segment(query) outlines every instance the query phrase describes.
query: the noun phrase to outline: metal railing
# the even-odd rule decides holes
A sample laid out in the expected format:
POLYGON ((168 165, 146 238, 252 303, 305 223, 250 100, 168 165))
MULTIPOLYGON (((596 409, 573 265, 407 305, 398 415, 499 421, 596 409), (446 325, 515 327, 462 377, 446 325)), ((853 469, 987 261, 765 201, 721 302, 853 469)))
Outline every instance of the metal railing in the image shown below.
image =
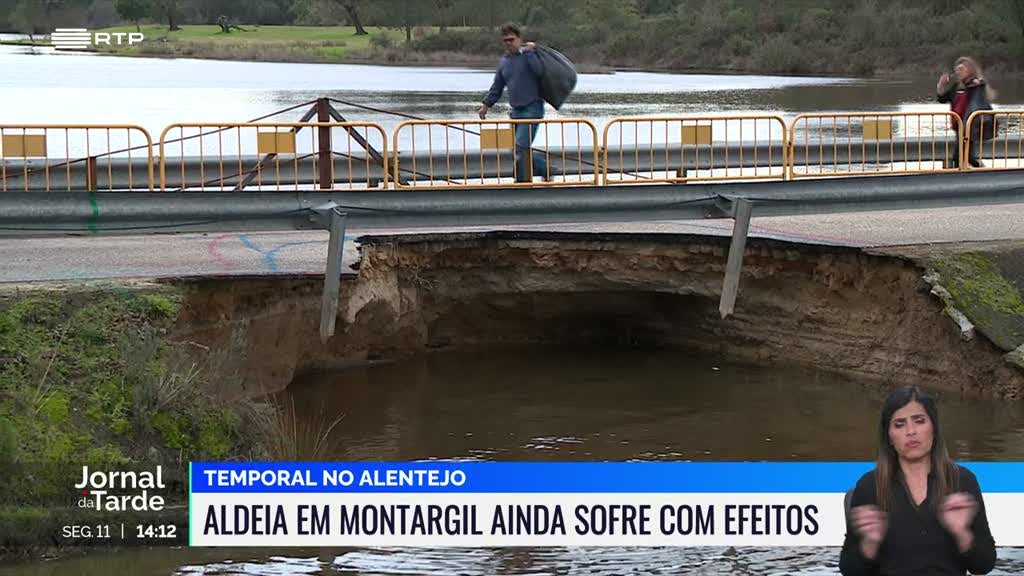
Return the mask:
POLYGON ((161 190, 237 191, 246 190, 499 188, 771 180, 1024 169, 1024 110, 977 111, 963 124, 953 112, 872 112, 799 115, 788 125, 777 115, 636 117, 611 119, 601 133, 586 119, 488 120, 417 120, 400 123, 389 136, 379 124, 359 122, 303 122, 177 123, 162 130, 157 150, 148 131, 136 125, 0 125, 0 191, 161 190), (522 140, 533 140, 529 149, 515 141, 518 129, 522 140))
POLYGON ((395 188, 468 187, 478 188, 583 185, 599 185, 598 148, 597 128, 586 119, 562 119, 482 120, 418 120, 401 122, 393 131, 394 167, 395 188))
POLYGON ((956 171, 961 150, 962 132, 958 117, 951 111, 939 112, 878 112, 801 114, 791 121, 789 139, 789 178, 936 173, 956 171))
POLYGON ((972 171, 983 170, 1000 170, 1024 168, 1024 110, 986 110, 972 113, 965 123, 963 153, 963 169, 972 171), (980 165, 976 166, 972 159, 980 165))
POLYGON ((657 183, 675 183, 693 181, 786 179, 787 127, 782 117, 775 115, 739 115, 735 116, 694 116, 615 118, 606 125, 603 134, 603 180, 605 184, 657 183))
POLYGON ((45 124, 24 124, 20 125, 0 125, 0 190, 43 191, 153 189, 154 181, 152 147, 152 138, 144 128, 135 125, 45 124))
POLYGON ((388 187, 387 136, 378 124, 357 122, 259 122, 255 123, 179 123, 170 125, 162 132, 159 145, 161 190, 239 191, 247 189, 263 190, 334 189, 372 189, 388 187))

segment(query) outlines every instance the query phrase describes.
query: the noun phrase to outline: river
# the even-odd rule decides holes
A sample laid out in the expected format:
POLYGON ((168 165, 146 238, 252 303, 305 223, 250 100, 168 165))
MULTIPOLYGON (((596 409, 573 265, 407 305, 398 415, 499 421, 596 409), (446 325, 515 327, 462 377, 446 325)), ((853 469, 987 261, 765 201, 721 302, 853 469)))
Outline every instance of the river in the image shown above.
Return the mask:
MULTIPOLYGON (((654 350, 505 348, 440 354, 382 366, 355 369, 293 382, 281 400, 300 414, 298 437, 312 438, 340 417, 328 438, 325 459, 350 461, 407 460, 547 461, 774 461, 871 460, 875 449, 875 427, 884 392, 879 387, 812 370, 764 368, 713 357, 654 350)), ((0 572, 4 576, 143 574, 268 574, 429 575, 641 574, 838 575, 838 548, 473 549, 182 549, 127 550, 17 566, 0 572)), ((972 400, 946 394, 940 403, 951 454, 958 460, 1024 460, 1024 405, 991 400, 972 400)), ((1000 548, 996 575, 1024 574, 1024 550, 1000 548)))
MULTIPOLYGON (((54 53, 51 49, 0 45, 0 123, 127 123, 141 125, 157 137, 164 127, 175 122, 243 122, 323 96, 427 118, 473 118, 494 71, 451 68, 240 62, 185 59, 130 58, 99 55, 54 53)), ((601 129, 609 119, 622 116, 739 113, 771 113, 789 119, 802 112, 871 110, 875 111, 948 109, 934 102, 934 77, 899 80, 873 80, 766 76, 680 75, 634 72, 610 74, 581 74, 574 94, 559 112, 548 108, 548 117, 585 117, 601 129)), ((994 79, 990 80, 999 91, 999 106, 1018 108, 1024 103, 1024 79, 994 79)), ((402 118, 338 105, 348 120, 378 122, 389 132, 402 118)), ((304 109, 273 118, 280 121, 298 121, 304 109)), ((505 118, 507 108, 500 108, 492 117, 505 118)))
MULTIPOLYGON (((327 459, 368 461, 428 459, 604 461, 639 460, 871 460, 882 392, 877 385, 847 380, 816 371, 771 369, 667 351, 506 349, 436 355, 390 365, 356 369, 296 382, 286 392, 309 427, 343 415, 331 434, 327 459)), ((430 118, 471 118, 493 72, 485 70, 310 64, 287 64, 53 54, 50 50, 0 46, 0 123, 133 123, 157 134, 169 123, 187 121, 245 121, 322 96, 430 118)), ((39 576, 54 574, 350 574, 358 575, 495 574, 837 574, 838 549, 350 549, 314 550, 140 549, 94 553, 84 557, 25 563, 0 570, 0 575, 39 576)), ((600 126, 616 116, 703 113, 776 113, 788 118, 803 111, 945 109, 932 101, 935 79, 875 80, 754 76, 677 75, 630 72, 581 76, 576 94, 556 116, 583 116, 600 126)), ((944 396, 942 406, 952 455, 959 460, 1024 460, 1024 409, 1018 404, 944 396)), ((1001 548, 997 575, 1024 574, 1024 550, 1001 548)), ((1024 81, 994 79, 1004 107, 1024 101, 1024 81)), ((377 122, 390 129, 400 121, 393 116, 340 106, 349 119, 377 122)), ((301 110, 276 119, 297 121, 301 110)))

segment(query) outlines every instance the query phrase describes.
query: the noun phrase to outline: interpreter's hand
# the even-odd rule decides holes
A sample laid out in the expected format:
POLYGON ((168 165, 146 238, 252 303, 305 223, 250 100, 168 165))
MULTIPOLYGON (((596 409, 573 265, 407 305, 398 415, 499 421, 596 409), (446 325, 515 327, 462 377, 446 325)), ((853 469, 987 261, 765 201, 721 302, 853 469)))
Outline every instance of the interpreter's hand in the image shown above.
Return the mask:
POLYGON ((873 559, 877 556, 879 548, 887 530, 887 514, 874 505, 865 505, 853 508, 851 512, 853 529, 860 539, 862 553, 866 558, 873 559))
POLYGON ((950 84, 951 78, 949 73, 944 73, 940 78, 937 84, 937 92, 942 92, 950 84))
POLYGON ((489 108, 486 104, 482 104, 478 111, 478 115, 481 120, 486 119, 486 116, 489 110, 489 108))
POLYGON ((957 541, 958 546, 963 553, 969 550, 973 541, 973 536, 970 527, 978 511, 978 504, 976 500, 970 493, 953 493, 943 501, 939 511, 939 521, 943 526, 957 541))
POLYGON ((527 50, 533 50, 537 47, 535 42, 526 42, 524 45, 524 49, 527 50))

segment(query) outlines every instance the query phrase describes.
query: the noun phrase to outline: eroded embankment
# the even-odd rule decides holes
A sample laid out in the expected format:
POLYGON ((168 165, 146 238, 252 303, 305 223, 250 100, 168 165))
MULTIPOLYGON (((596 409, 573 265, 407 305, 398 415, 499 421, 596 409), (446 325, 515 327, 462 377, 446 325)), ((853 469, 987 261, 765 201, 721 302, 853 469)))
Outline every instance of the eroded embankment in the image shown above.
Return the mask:
MULTIPOLYGON (((509 344, 642 346, 705 352, 762 363, 812 366, 862 379, 897 384, 917 384, 939 390, 1019 397, 1024 387, 1020 345, 1024 342, 1024 306, 1020 294, 1024 271, 1016 248, 1001 245, 980 249, 930 247, 917 253, 871 254, 855 249, 752 240, 746 252, 736 313, 723 320, 717 311, 729 239, 691 236, 521 233, 363 238, 359 274, 344 278, 336 336, 324 343, 318 338, 322 276, 183 279, 150 283, 7 286, 0 290, 0 475, 15 487, 0 502, 0 553, 60 540, 57 531, 79 514, 67 504, 70 478, 82 464, 107 468, 164 463, 168 474, 183 475, 188 460, 314 460, 322 457, 322 429, 301 430, 294 409, 265 399, 303 374, 446 348, 509 344)), ((169 496, 185 497, 183 482, 169 496)))
POLYGON ((364 238, 359 275, 343 283, 337 335, 324 345, 318 339, 320 279, 210 279, 179 283, 186 294, 175 330, 178 337, 209 349, 232 384, 221 391, 235 398, 281 389, 298 374, 441 348, 504 343, 613 343, 706 351, 758 362, 807 365, 863 378, 1017 397, 1024 388, 1024 376, 984 334, 968 340, 945 312, 946 303, 931 293, 927 265, 908 258, 868 254, 860 250, 755 240, 748 245, 735 315, 723 320, 717 310, 729 239, 687 236, 512 233, 364 238))

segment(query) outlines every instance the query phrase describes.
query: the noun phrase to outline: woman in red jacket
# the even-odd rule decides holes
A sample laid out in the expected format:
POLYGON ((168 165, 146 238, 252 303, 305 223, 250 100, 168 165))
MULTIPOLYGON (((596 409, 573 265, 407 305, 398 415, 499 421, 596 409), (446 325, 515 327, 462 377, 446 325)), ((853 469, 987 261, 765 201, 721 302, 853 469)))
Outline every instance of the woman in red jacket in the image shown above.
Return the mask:
MULTIPOLYGON (((940 78, 936 86, 937 98, 940 103, 949 103, 951 111, 955 113, 960 121, 966 121, 974 111, 992 109, 991 102, 995 97, 995 92, 987 83, 978 64, 969 57, 961 57, 954 63, 955 82, 948 72, 940 78)), ((970 139, 971 145, 968 152, 969 162, 972 167, 982 167, 975 147, 985 139, 990 139, 994 134, 994 117, 982 117, 972 125, 970 139)), ((959 122, 954 120, 952 129, 957 130, 959 122)), ((958 159, 954 159, 953 166, 958 166, 958 159)))

